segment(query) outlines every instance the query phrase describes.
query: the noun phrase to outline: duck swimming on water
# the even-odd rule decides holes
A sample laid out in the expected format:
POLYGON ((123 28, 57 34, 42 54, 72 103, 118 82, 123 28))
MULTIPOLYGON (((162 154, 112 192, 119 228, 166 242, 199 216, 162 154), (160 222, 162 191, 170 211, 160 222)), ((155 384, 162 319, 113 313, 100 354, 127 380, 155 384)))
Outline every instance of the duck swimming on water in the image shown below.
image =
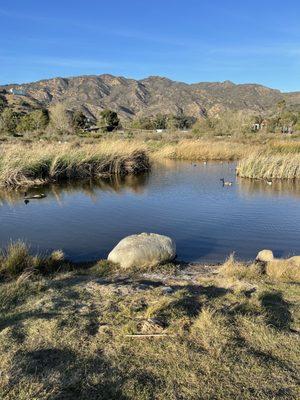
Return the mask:
POLYGON ((223 186, 232 186, 233 184, 233 182, 229 181, 225 181, 223 177, 222 179, 219 180, 222 182, 223 186))
POLYGON ((43 194, 28 195, 28 194, 26 191, 24 194, 24 198, 25 200, 36 199, 41 199, 46 197, 46 195, 42 193, 43 194))

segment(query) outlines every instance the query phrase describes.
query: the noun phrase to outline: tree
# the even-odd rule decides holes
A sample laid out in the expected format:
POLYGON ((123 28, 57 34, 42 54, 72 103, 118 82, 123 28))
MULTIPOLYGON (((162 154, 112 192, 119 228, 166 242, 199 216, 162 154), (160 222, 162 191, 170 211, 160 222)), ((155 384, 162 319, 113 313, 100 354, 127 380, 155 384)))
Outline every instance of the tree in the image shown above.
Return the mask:
POLYGON ((101 112, 101 123, 102 127, 106 129, 107 131, 111 131, 119 127, 120 121, 116 112, 113 111, 108 109, 106 109, 101 112))
POLYGON ((42 110, 37 110, 25 115, 21 117, 17 127, 17 130, 21 132, 30 132, 38 130, 45 129, 49 122, 49 115, 48 110, 44 109, 40 109, 42 110))
POLYGON ((84 129, 89 127, 90 125, 90 121, 83 112, 79 111, 75 111, 73 114, 72 119, 73 125, 75 129, 84 129))
POLYGON ((167 127, 167 115, 159 114, 157 114, 153 122, 153 125, 155 129, 166 129, 167 127))
POLYGON ((171 129, 189 129, 195 124, 197 120, 196 118, 192 116, 188 116, 182 113, 179 114, 170 116, 168 119, 168 128, 171 129))
POLYGON ((72 118, 70 111, 68 111, 63 103, 57 103, 50 108, 50 123, 54 129, 55 129, 61 133, 72 133, 73 129, 72 118))
POLYGON ((149 117, 141 117, 131 122, 131 128, 137 129, 152 130, 155 128, 154 123, 154 121, 149 117))
POLYGON ((1 111, 7 106, 7 102, 5 98, 6 97, 0 96, 0 111, 1 111))
POLYGON ((20 117, 20 115, 11 109, 9 108, 5 108, 0 115, 0 131, 10 133, 15 133, 20 117))
POLYGON ((286 102, 284 99, 277 102, 277 108, 281 113, 286 107, 286 102))

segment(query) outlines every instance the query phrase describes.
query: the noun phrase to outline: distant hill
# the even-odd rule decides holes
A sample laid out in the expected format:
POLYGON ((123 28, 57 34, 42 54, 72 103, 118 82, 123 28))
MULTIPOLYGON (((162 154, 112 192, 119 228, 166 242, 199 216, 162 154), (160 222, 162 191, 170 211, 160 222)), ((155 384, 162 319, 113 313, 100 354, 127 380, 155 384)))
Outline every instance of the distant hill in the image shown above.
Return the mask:
POLYGON ((21 89, 26 91, 28 103, 46 107, 56 102, 63 102, 71 109, 80 109, 92 116, 97 116, 102 109, 107 108, 115 110, 122 118, 127 119, 143 116, 148 116, 160 113, 170 113, 175 114, 179 112, 199 117, 205 109, 208 113, 215 114, 225 109, 246 110, 264 113, 275 107, 278 101, 284 99, 291 105, 296 107, 300 106, 300 92, 286 93, 257 84, 235 84, 229 81, 212 83, 206 82, 191 84, 173 81, 162 77, 153 76, 140 80, 129 79, 105 74, 97 76, 83 76, 68 78, 57 78, 20 85, 15 84, 1 86, 0 90, 21 89))

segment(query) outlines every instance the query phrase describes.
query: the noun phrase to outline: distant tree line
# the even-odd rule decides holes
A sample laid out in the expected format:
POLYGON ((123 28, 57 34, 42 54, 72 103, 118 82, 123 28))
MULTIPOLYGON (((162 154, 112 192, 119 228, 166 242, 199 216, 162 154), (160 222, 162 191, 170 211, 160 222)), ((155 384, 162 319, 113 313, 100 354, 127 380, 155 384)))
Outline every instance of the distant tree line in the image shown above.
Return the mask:
POLYGON ((63 103, 58 103, 52 106, 48 109, 37 109, 26 113, 24 112, 19 112, 12 108, 7 106, 5 100, 0 97, 0 132, 10 134, 17 134, 29 132, 42 131, 48 128, 58 133, 75 133, 88 130, 93 126, 104 131, 110 132, 120 127, 120 121, 116 112, 106 109, 101 112, 98 119, 89 118, 86 114, 79 110, 71 111, 67 109, 63 103))
MULTIPOLYGON (((180 112, 176 115, 159 113, 159 115, 139 117, 126 123, 126 128, 141 130, 192 130, 195 135, 222 135, 245 134, 261 130, 267 132, 283 132, 300 131, 300 111, 290 110, 284 100, 279 102, 273 112, 266 116, 247 111, 224 110, 211 116, 203 113, 199 119, 180 112)), ((0 95, 0 132, 7 134, 22 134, 28 132, 46 131, 64 134, 80 134, 92 130, 98 130, 102 132, 111 132, 122 127, 117 112, 109 109, 102 110, 96 118, 87 115, 82 110, 68 110, 65 104, 59 103, 52 105, 47 109, 35 109, 28 112, 19 112, 8 106, 5 97, 0 95)))
POLYGON ((173 130, 171 129, 182 130, 189 129, 197 122, 197 118, 180 113, 176 115, 168 114, 162 114, 160 113, 155 116, 147 117, 141 117, 132 121, 130 125, 131 128, 149 130, 155 130, 160 129, 164 130, 168 129, 173 130))

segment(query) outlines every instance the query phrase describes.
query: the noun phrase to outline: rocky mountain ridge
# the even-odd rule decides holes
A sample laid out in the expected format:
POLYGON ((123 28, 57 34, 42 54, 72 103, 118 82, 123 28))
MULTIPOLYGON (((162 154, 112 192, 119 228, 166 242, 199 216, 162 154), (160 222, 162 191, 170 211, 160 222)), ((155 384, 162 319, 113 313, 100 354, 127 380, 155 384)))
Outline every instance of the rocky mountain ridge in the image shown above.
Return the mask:
POLYGON ((144 79, 138 80, 105 74, 101 75, 82 76, 67 78, 54 78, 20 85, 14 84, 0 86, 0 92, 22 90, 27 95, 21 96, 42 107, 47 107, 57 102, 64 102, 69 109, 80 109, 89 115, 97 117, 103 108, 109 108, 115 111, 124 119, 130 119, 138 117, 155 115, 159 113, 168 114, 177 114, 182 112, 188 115, 198 117, 204 113, 216 114, 224 110, 243 110, 251 112, 264 113, 274 108, 279 101, 285 99, 287 103, 297 108, 300 104, 300 92, 286 93, 257 84, 236 84, 230 81, 220 82, 203 82, 191 84, 174 81, 164 77, 152 76, 144 79))

